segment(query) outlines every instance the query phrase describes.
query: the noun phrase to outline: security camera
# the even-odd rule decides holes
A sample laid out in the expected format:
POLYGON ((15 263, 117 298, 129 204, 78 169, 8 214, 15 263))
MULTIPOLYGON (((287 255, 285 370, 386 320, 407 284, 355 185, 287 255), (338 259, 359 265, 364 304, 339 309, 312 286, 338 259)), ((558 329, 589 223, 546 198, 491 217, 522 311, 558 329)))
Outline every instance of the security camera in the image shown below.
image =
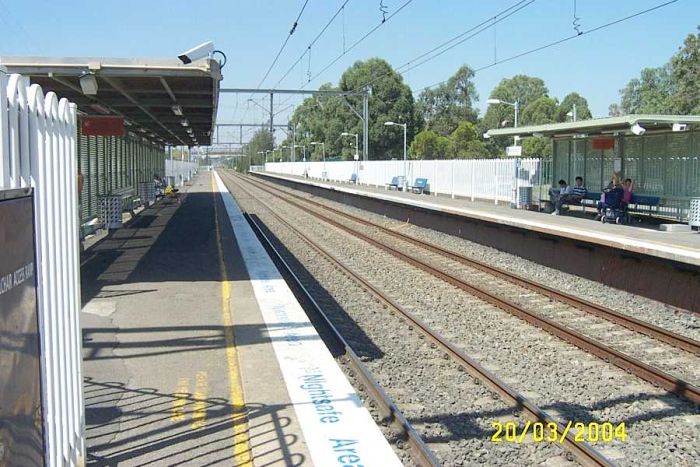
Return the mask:
POLYGON ((635 123, 631 128, 632 133, 633 133, 636 135, 643 135, 646 131, 646 129, 638 124, 639 123, 635 123))
POLYGON ((672 131, 675 132, 680 132, 687 131, 688 129, 688 124, 684 123, 674 123, 672 126, 672 131))
POLYGON ((188 64, 194 61, 207 57, 214 52, 214 45, 212 41, 208 41, 192 48, 181 54, 177 56, 184 64, 188 64))

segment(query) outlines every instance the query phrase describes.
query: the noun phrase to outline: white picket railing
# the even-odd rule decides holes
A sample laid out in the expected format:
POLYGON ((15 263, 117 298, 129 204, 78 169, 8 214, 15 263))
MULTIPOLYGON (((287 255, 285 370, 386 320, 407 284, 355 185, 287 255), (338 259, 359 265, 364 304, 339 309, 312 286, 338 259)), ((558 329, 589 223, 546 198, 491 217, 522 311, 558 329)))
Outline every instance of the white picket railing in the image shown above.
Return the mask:
POLYGON ((34 192, 37 298, 41 352, 42 396, 44 415, 45 460, 47 466, 82 465, 85 459, 85 432, 84 403, 82 387, 80 310, 79 233, 76 140, 77 131, 76 106, 52 92, 44 94, 39 85, 29 85, 28 79, 16 74, 8 75, 0 70, 0 190, 31 186, 34 192))
POLYGON ((165 177, 173 177, 174 182, 174 186, 180 186, 192 179, 198 168, 198 163, 178 160, 171 160, 165 159, 165 177))
POLYGON ((266 172, 300 176, 307 175, 311 178, 324 178, 331 181, 348 181, 355 172, 359 175, 359 183, 381 187, 390 182, 394 176, 403 176, 405 170, 410 185, 418 178, 428 178, 430 192, 474 199, 509 202, 513 199, 515 187, 536 186, 542 183, 540 159, 521 159, 516 181, 516 159, 484 159, 482 160, 418 160, 408 161, 404 167, 404 161, 371 161, 363 162, 347 161, 321 162, 284 162, 266 163, 265 168, 266 172))

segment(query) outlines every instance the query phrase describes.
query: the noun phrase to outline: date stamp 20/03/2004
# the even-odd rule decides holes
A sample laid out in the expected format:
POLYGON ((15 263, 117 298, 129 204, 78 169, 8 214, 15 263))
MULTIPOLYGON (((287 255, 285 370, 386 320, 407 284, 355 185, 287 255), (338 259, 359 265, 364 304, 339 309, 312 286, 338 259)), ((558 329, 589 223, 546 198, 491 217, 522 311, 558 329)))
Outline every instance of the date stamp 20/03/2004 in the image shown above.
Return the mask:
POLYGON ((496 421, 491 423, 495 431, 491 437, 491 441, 496 443, 505 442, 523 443, 529 433, 533 442, 563 443, 569 433, 573 428, 575 442, 580 443, 612 442, 617 441, 625 442, 627 438, 625 422, 614 424, 610 422, 592 422, 586 423, 569 421, 564 428, 554 422, 532 422, 528 420, 522 427, 514 422, 503 423, 496 421))

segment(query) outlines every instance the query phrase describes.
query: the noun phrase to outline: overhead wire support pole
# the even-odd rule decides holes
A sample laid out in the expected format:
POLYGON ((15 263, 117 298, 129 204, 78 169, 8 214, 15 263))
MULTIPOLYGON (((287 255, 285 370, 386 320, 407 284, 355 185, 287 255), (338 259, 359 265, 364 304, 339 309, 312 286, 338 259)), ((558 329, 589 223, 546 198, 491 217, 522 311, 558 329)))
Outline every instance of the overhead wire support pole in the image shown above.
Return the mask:
POLYGON ((368 133, 369 103, 369 89, 366 89, 363 98, 363 162, 368 162, 369 137, 368 133))
POLYGON ((271 133, 274 128, 273 123, 273 96, 275 93, 282 94, 303 94, 317 96, 361 96, 363 99, 363 114, 361 118, 363 122, 363 161, 368 161, 369 147, 368 121, 369 115, 369 99, 370 89, 368 86, 365 90, 359 91, 325 90, 286 89, 262 89, 240 88, 221 88, 218 93, 261 93, 270 95, 270 127, 271 133))
POLYGON ((366 137, 368 133, 367 128, 368 128, 367 101, 367 97, 366 94, 363 98, 363 114, 358 113, 352 105, 348 100, 344 98, 343 101, 354 114, 362 121, 363 129, 363 161, 367 161, 367 139, 366 137))
POLYGON ((274 125, 273 118, 274 120, 273 100, 273 92, 270 92, 270 115, 269 130, 271 134, 274 133, 274 125))

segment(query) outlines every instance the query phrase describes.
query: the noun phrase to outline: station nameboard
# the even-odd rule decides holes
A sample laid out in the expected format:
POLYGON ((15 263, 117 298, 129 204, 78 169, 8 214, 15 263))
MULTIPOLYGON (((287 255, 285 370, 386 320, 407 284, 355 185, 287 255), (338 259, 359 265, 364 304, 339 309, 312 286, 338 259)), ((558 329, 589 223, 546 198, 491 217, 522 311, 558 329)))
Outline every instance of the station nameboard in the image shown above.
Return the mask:
POLYGON ((592 149, 597 150, 601 150, 614 149, 615 145, 615 141, 614 138, 595 138, 591 140, 591 145, 592 149))
POLYGON ((100 116, 98 117, 91 116, 87 117, 83 117, 81 121, 81 134, 88 136, 124 136, 125 134, 124 118, 118 117, 106 117, 100 116))
POLYGON ((33 200, 30 189, 0 191, 0 287, 0 466, 44 465, 43 426, 40 373, 40 354, 36 304, 33 211, 33 200))
POLYGON ((522 156, 522 146, 508 146, 506 149, 506 155, 510 157, 518 157, 522 156))

